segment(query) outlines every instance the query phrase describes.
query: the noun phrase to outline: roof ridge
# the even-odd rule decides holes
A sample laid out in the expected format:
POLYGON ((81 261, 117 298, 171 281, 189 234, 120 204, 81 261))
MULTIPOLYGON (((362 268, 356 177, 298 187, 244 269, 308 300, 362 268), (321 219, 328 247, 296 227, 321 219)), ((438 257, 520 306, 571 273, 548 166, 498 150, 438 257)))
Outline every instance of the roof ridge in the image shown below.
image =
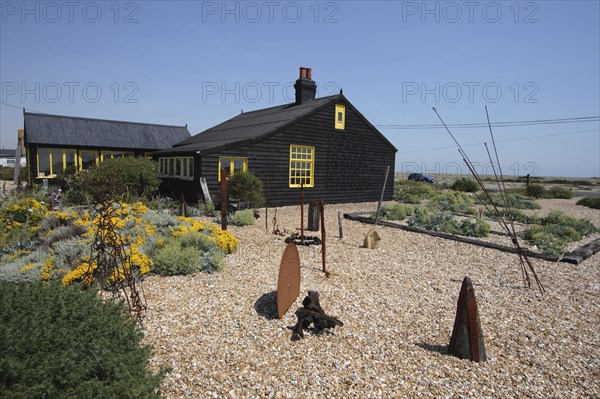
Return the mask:
POLYGON ((245 111, 242 113, 236 116, 249 114, 258 112, 262 112, 278 108, 286 107, 287 106, 292 107, 304 105, 312 101, 315 101, 328 100, 334 97, 338 97, 338 93, 334 95, 326 96, 308 100, 300 104, 296 104, 293 102, 265 108, 262 108, 250 111, 245 111))
POLYGON ((115 120, 107 119, 94 118, 63 115, 51 114, 32 112, 25 112, 24 115, 31 115, 48 117, 63 118, 83 120, 108 122, 129 124, 146 125, 166 127, 187 128, 187 126, 173 125, 160 124, 154 123, 148 123, 132 121, 115 120))

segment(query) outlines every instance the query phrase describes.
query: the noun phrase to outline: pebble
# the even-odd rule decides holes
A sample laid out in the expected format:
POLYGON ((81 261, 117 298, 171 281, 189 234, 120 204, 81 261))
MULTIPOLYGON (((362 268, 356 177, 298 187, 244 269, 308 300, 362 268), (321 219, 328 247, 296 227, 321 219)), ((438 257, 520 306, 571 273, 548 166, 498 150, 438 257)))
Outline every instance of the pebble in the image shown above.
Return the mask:
MULTIPOLYGON (((225 398, 323 398, 366 397, 381 398, 416 397, 600 397, 599 370, 600 280, 600 253, 577 265, 531 260, 547 292, 543 296, 535 289, 524 289, 518 256, 387 227, 378 228, 383 241, 381 251, 360 248, 370 226, 344 219, 344 239, 338 239, 337 212, 374 211, 376 203, 325 205, 327 241, 327 269, 332 275, 327 279, 322 272, 320 247, 299 247, 302 280, 300 297, 281 320, 258 313, 257 301, 277 288, 278 267, 285 246, 284 237, 275 237, 265 230, 264 208, 255 226, 228 228, 241 241, 237 252, 226 257, 226 268, 219 273, 169 277, 149 276, 143 285, 149 307, 144 323, 145 343, 154 346, 152 370, 168 364, 173 368, 162 383, 162 396, 169 398, 202 397, 225 398), (467 275, 473 280, 489 362, 476 364, 447 355, 446 350, 452 330, 461 280, 467 275), (297 323, 294 313, 309 289, 320 292, 322 309, 344 322, 344 326, 318 336, 308 333, 302 341, 291 341, 291 327, 297 323)), ((578 217, 589 217, 600 227, 599 212, 574 205, 576 200, 542 200, 541 215, 557 208, 578 217)), ((290 232, 299 231, 299 206, 277 208, 277 226, 290 232)), ((271 230, 274 209, 269 209, 268 225, 271 230)))

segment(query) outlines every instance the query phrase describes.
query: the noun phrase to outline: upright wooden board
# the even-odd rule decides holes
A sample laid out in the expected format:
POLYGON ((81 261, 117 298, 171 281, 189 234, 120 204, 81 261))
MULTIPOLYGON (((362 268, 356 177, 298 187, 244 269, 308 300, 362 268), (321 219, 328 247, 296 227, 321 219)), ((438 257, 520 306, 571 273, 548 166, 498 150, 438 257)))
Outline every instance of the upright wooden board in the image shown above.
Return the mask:
POLYGON ((207 182, 205 177, 200 177, 200 183, 203 195, 204 195, 205 201, 208 204, 212 204, 212 200, 209 192, 207 182))
POLYGON ((277 305, 278 317, 281 319, 299 295, 300 291, 300 263, 299 254, 296 245, 293 243, 289 243, 285 249, 281 261, 279 270, 277 294, 277 305))

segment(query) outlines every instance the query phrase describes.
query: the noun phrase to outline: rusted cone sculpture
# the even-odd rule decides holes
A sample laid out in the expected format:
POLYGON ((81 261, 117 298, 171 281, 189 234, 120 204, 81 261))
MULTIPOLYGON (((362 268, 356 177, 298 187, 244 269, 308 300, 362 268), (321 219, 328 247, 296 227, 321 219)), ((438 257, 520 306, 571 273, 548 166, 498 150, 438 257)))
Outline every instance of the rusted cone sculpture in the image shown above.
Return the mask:
POLYGON ((465 277, 462 284, 457 305, 457 311, 453 329, 448 349, 449 353, 461 359, 467 359, 477 362, 486 361, 486 351, 479 319, 476 299, 473 286, 469 277, 465 277))
POLYGON ((364 243, 364 247, 366 248, 373 249, 378 249, 381 245, 381 238, 377 231, 378 230, 374 227, 370 229, 365 237, 364 243))
POLYGON ((293 243, 289 243, 285 249, 281 261, 279 270, 277 294, 277 310, 279 319, 281 319, 299 295, 300 291, 300 263, 299 254, 296 245, 293 243))

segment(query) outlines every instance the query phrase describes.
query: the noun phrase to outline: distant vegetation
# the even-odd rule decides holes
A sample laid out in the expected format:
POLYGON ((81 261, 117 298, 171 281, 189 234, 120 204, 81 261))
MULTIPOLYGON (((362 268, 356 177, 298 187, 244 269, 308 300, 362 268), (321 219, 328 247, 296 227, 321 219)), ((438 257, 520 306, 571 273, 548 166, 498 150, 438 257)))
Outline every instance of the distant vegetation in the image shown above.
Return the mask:
POLYGON ((579 200, 576 204, 579 205, 585 206, 594 209, 600 209, 600 197, 587 197, 579 200))

